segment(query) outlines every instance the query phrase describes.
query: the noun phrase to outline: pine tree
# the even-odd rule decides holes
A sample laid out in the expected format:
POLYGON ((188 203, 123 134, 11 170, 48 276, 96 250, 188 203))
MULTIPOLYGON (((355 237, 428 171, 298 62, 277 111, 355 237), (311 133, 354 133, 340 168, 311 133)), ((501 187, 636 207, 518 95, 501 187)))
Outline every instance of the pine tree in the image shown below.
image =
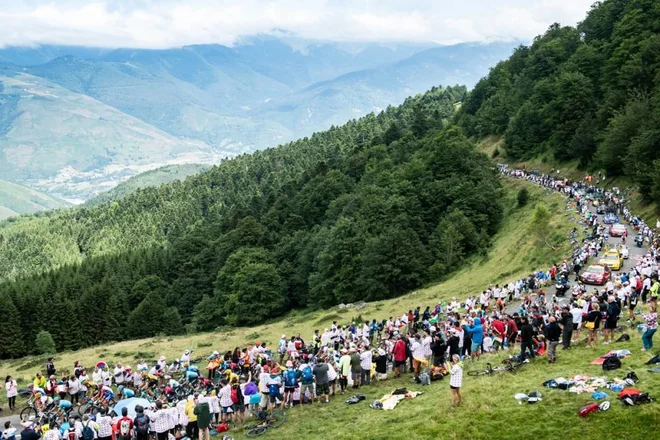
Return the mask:
POLYGON ((4 358, 8 357, 11 358, 18 357, 26 353, 23 344, 23 338, 21 329, 21 325, 18 312, 11 298, 8 295, 4 294, 0 296, 0 308, 3 314, 3 321, 0 327, 0 356, 4 358))

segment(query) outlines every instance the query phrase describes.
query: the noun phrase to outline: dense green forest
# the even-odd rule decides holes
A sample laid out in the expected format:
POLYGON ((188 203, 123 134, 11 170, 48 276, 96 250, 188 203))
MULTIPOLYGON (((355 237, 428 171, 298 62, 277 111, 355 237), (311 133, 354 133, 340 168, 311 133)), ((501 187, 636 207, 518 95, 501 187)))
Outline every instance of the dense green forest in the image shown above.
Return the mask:
POLYGON ((504 135, 504 150, 509 158, 524 160, 550 151, 558 161, 577 160, 582 168, 605 170, 608 176, 626 175, 636 183, 646 201, 660 202, 660 2, 656 0, 609 0, 595 3, 584 21, 576 27, 551 26, 545 34, 536 38, 530 47, 520 46, 509 59, 498 64, 472 91, 458 117, 460 123, 471 136, 504 135))
POLYGON ((0 230, 0 270, 5 276, 0 288, 0 306, 7 322, 0 329, 0 357, 20 356, 32 350, 36 334, 43 329, 50 331, 58 349, 72 349, 113 340, 212 329, 220 325, 248 325, 278 316, 293 307, 324 307, 343 302, 389 298, 446 276, 471 254, 484 251, 502 219, 499 181, 486 156, 478 152, 459 127, 446 125, 467 94, 464 86, 443 89, 437 88, 377 115, 371 115, 284 146, 235 158, 185 181, 140 190, 121 200, 94 207, 61 211, 5 223, 0 230))
POLYGON ((85 205, 89 207, 120 200, 140 189, 151 187, 157 187, 165 183, 171 182, 175 180, 184 180, 189 176, 199 173, 209 168, 209 166, 200 164, 177 164, 165 166, 138 174, 121 183, 115 187, 85 202, 85 205))

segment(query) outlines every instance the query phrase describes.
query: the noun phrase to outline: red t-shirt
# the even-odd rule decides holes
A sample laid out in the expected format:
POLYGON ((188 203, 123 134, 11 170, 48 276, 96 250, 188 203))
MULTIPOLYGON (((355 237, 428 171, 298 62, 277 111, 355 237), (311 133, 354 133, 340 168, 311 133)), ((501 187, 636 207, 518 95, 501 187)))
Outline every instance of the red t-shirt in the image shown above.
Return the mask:
POLYGON ((503 321, 499 320, 495 320, 492 324, 492 328, 496 330, 497 334, 497 336, 501 336, 500 337, 504 336, 505 329, 505 325, 503 321))
POLYGON ((517 334, 518 330, 515 320, 511 319, 509 319, 508 322, 508 334, 510 335, 517 334))
POLYGON ((398 340, 393 349, 393 354, 394 360, 398 362, 402 362, 406 360, 406 345, 404 341, 402 340, 398 340))

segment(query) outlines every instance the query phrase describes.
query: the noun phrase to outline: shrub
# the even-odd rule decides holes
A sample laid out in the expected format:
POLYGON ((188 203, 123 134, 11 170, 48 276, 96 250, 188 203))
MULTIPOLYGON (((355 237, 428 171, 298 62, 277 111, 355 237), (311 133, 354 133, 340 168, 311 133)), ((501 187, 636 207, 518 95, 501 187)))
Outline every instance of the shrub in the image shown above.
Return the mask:
POLYGON ((35 339, 35 344, 39 353, 44 354, 56 353, 56 348, 55 343, 51 334, 47 331, 41 330, 37 335, 35 339))
POLYGON ((527 189, 528 188, 522 188, 518 191, 517 198, 518 207, 524 207, 527 203, 529 199, 529 193, 527 189))

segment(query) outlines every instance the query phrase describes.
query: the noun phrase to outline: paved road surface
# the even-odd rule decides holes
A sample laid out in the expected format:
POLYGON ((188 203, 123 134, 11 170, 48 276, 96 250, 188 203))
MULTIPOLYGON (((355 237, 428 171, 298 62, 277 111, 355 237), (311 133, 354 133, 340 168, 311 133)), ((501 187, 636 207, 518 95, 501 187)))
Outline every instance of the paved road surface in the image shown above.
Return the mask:
MULTIPOLYGON (((648 250, 646 244, 638 248, 634 242, 635 232, 631 225, 627 224, 624 219, 621 219, 621 223, 627 226, 629 235, 626 240, 626 244, 629 250, 629 259, 625 259, 622 268, 618 271, 612 271, 613 276, 624 271, 629 271, 636 266, 638 261, 642 259, 647 254, 648 250)), ((513 313, 518 311, 520 305, 520 301, 514 301, 506 305, 506 313, 513 313)), ((572 297, 570 289, 563 297, 558 297, 560 306, 569 305, 572 297)), ((544 289, 547 293, 547 299, 550 300, 556 293, 555 284, 549 287, 544 289)), ((610 237, 607 243, 611 246, 615 246, 622 243, 622 239, 618 237, 610 237)), ((604 253, 600 252, 598 257, 591 257, 588 263, 583 269, 583 271, 591 264, 597 263, 604 253)), ((600 290, 604 286, 586 285, 588 293, 596 289, 600 290)), ((574 274, 569 277, 569 287, 575 286, 574 274)), ((590 207, 591 214, 596 214, 596 208, 590 207)), ((602 219, 602 215, 598 215, 599 219, 602 219)), ((582 226, 577 227, 579 231, 582 226)), ((609 229, 609 224, 605 226, 609 229)))

